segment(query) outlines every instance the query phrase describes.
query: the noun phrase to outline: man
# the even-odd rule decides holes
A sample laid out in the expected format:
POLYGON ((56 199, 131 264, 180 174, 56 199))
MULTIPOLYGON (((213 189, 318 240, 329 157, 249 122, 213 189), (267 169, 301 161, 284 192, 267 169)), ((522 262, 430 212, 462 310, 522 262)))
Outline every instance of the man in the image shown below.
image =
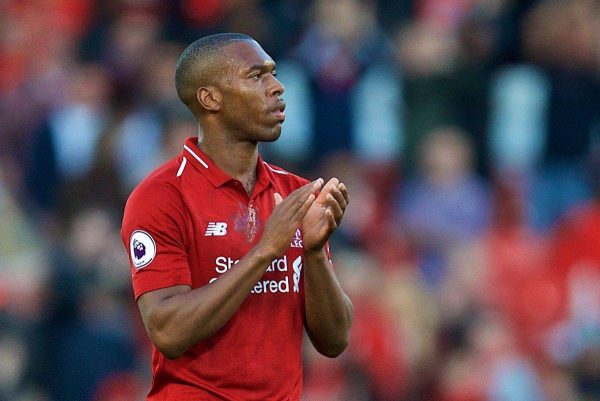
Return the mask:
POLYGON ((199 137, 187 139, 181 155, 156 170, 138 186, 127 201, 121 237, 129 252, 134 291, 147 332, 153 344, 153 380, 148 400, 177 401, 222 400, 299 400, 302 386, 301 346, 303 326, 317 350, 330 358, 339 355, 346 347, 353 313, 352 304, 338 283, 329 259, 327 240, 340 222, 348 203, 347 188, 334 177, 325 184, 322 179, 310 182, 262 161, 258 153, 258 142, 278 139, 284 119, 283 87, 276 77, 275 63, 252 38, 239 34, 218 34, 197 40, 184 51, 177 65, 176 84, 179 96, 199 122, 199 137))

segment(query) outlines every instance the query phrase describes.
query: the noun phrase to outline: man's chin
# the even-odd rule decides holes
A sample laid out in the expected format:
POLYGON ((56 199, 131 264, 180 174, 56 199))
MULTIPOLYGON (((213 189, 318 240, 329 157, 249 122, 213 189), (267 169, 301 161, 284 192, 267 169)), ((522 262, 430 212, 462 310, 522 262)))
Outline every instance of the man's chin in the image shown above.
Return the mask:
POLYGON ((279 123, 278 127, 275 127, 269 135, 265 135, 264 140, 263 138, 262 142, 273 142, 277 140, 278 140, 281 135, 281 126, 279 123))

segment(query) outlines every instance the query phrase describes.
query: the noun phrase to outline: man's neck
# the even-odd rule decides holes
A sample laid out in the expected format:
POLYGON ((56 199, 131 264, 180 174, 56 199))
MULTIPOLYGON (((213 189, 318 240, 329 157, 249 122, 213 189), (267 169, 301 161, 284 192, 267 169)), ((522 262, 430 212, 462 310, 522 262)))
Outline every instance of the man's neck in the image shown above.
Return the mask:
POLYGON ((208 138, 204 138, 198 142, 199 149, 205 154, 222 170, 233 178, 241 182, 246 190, 247 194, 251 194, 256 182, 256 169, 258 158, 258 144, 246 142, 232 142, 209 140, 205 140, 208 138))

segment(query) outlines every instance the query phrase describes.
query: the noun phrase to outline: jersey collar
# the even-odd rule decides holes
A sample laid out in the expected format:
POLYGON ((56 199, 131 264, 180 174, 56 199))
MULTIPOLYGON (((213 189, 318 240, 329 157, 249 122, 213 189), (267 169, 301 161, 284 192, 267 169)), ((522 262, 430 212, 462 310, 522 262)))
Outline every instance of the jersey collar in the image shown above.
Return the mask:
MULTIPOLYGON (((201 172, 214 187, 220 187, 229 182, 238 182, 222 170, 207 156, 198 148, 198 137, 190 137, 186 139, 183 149, 182 156, 186 158, 197 170, 201 172)), ((272 183, 272 177, 259 154, 257 164, 257 180, 253 192, 253 196, 258 194, 270 184, 272 183)))

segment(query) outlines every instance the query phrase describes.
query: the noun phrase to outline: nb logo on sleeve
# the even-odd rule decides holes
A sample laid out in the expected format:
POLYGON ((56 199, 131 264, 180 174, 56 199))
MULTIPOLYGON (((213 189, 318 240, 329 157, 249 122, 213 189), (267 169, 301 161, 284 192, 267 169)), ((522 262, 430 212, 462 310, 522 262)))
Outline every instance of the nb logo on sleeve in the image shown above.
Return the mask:
POLYGON ((227 234, 227 223, 221 222, 210 222, 207 227, 205 234, 205 236, 223 236, 227 234))

